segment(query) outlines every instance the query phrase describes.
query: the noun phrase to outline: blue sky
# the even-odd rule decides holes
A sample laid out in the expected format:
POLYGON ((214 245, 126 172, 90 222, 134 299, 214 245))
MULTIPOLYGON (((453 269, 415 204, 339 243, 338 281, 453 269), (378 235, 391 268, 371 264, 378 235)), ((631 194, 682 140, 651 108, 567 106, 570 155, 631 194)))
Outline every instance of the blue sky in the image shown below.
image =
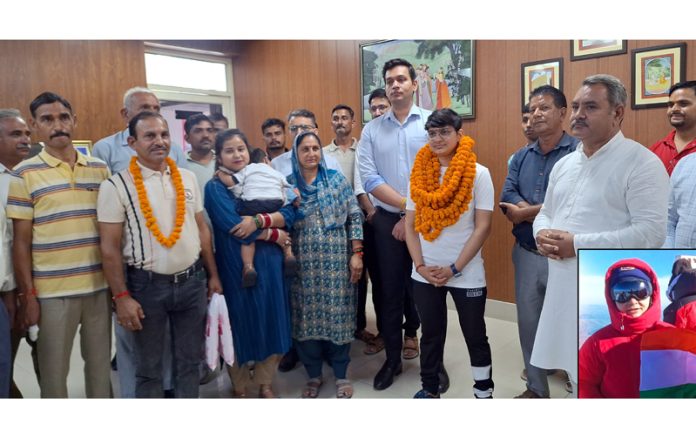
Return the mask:
POLYGON ((643 260, 651 266, 659 278, 662 305, 663 309, 669 302, 665 294, 671 273, 671 268, 677 256, 682 255, 696 256, 696 250, 676 250, 672 249, 666 250, 659 249, 647 250, 635 250, 624 249, 620 250, 581 250, 578 260, 579 264, 578 270, 579 276, 579 308, 589 304, 606 304, 604 297, 604 277, 608 268, 616 261, 627 258, 637 258, 643 260))

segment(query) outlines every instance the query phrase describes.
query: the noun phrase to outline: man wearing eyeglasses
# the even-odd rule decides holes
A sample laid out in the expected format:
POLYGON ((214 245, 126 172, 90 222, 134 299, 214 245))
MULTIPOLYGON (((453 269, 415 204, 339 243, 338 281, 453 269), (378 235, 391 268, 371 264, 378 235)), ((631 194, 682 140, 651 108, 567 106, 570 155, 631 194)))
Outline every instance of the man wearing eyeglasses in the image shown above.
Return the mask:
POLYGON ((515 269, 515 298, 520 342, 524 360, 527 389, 517 398, 549 398, 547 371, 533 366, 529 363, 546 290, 548 271, 548 261, 537 249, 532 231, 532 224, 543 202, 552 168, 563 157, 574 151, 579 141, 563 131, 563 122, 566 116, 567 102, 565 95, 559 90, 549 85, 544 85, 532 91, 529 104, 525 106, 528 110, 529 123, 523 123, 523 128, 532 127, 531 134, 524 128, 525 136, 530 139, 529 135, 535 136, 533 140, 514 154, 508 167, 508 173, 502 192, 500 206, 509 221, 513 223, 513 234, 517 240, 512 251, 512 258, 515 269))
POLYGON ((391 108, 391 104, 388 98, 384 89, 378 88, 371 92, 368 99, 369 111, 372 119, 374 119, 381 116, 391 108))
MULTIPOLYGON (((419 353, 417 330, 420 324, 416 314, 415 319, 403 325, 403 316, 406 302, 413 297, 410 277, 412 262, 405 241, 405 208, 411 168, 418 150, 429 142, 424 123, 431 112, 413 104, 413 97, 418 87, 415 68, 405 59, 393 59, 386 62, 382 70, 387 96, 392 106, 386 113, 368 123, 362 131, 358 153, 361 178, 365 191, 374 196, 377 209, 373 219, 378 263, 381 278, 379 316, 382 334, 385 342, 386 360, 374 379, 373 386, 376 390, 383 390, 391 386, 395 377, 402 373, 402 348, 405 359, 415 359, 419 353)), ((441 386, 439 393, 445 392, 446 388, 441 386)), ((441 384, 446 379, 442 375, 441 384)))
POLYGON ((572 381, 577 383, 577 277, 576 250, 583 248, 658 248, 664 243, 667 226, 667 204, 669 192, 669 178, 663 165, 656 155, 638 143, 623 136, 621 129, 627 98, 626 87, 616 78, 605 73, 586 77, 572 102, 571 127, 573 135, 581 140, 576 151, 561 159, 553 168, 542 208, 536 217, 533 226, 538 251, 549 260, 548 283, 530 362, 534 366, 545 369, 562 369, 567 371, 572 381))

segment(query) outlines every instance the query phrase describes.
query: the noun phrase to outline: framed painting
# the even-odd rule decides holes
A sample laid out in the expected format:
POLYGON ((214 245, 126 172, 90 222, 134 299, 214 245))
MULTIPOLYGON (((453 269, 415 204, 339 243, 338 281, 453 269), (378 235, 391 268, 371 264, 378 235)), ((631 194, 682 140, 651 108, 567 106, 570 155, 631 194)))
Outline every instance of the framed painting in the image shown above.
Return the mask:
POLYGON ((685 55, 686 43, 675 44, 632 50, 631 64, 632 76, 632 109, 638 109, 664 107, 668 104, 669 90, 672 85, 685 80, 686 68, 685 55))
POLYGON ((371 92, 376 89, 386 87, 382 75, 382 69, 385 62, 394 58, 404 58, 414 66, 418 87, 414 95, 414 103, 420 107, 430 110, 445 108, 451 108, 466 119, 473 119, 475 115, 475 40, 385 40, 360 44, 362 120, 364 124, 371 120, 368 99, 371 92))
POLYGON ((623 54, 627 53, 627 40, 571 40, 570 44, 571 46, 571 61, 575 61, 587 59, 623 54))
POLYGON ((563 61, 562 58, 551 59, 521 64, 522 79, 522 108, 528 101, 529 94, 535 89, 544 85, 550 85, 562 91, 563 61))
POLYGON ((73 140, 73 145, 75 149, 84 155, 89 156, 91 156, 92 142, 93 141, 87 140, 73 140))

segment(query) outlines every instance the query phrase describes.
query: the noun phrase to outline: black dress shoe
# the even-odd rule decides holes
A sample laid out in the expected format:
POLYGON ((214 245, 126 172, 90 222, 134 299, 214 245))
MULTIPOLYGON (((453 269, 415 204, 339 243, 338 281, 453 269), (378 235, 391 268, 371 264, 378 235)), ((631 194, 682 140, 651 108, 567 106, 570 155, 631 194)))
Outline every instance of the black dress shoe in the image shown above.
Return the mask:
POLYGON ((386 389, 392 385, 395 376, 401 375, 402 369, 402 362, 392 363, 386 361, 380 370, 375 377, 373 386, 375 390, 382 390, 386 389))
POLYGON ((450 386, 450 380, 447 372, 443 364, 442 363, 440 372, 438 373, 439 383, 438 390, 440 394, 442 394, 446 393, 450 386))
POLYGON ((296 349, 293 346, 282 358, 277 369, 282 372, 288 372, 294 369, 298 363, 299 359, 296 349))

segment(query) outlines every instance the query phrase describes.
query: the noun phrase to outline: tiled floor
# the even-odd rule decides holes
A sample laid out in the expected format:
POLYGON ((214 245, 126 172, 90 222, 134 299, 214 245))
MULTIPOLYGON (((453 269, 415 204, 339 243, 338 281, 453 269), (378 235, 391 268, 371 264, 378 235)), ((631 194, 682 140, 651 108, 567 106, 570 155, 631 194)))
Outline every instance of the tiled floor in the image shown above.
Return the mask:
MULTIPOLYGON (((352 346, 348 376, 354 384, 354 397, 367 399, 410 398, 420 389, 419 359, 403 361, 404 370, 391 387, 383 391, 375 391, 372 386, 373 379, 385 359, 384 351, 372 356, 363 354, 364 343, 356 340, 352 346)), ((489 341, 492 348, 493 362, 494 398, 511 398, 525 390, 525 385, 519 376, 523 366, 516 323, 488 317, 486 319, 489 341)), ((455 310, 448 310, 448 333, 445 352, 445 365, 451 380, 450 390, 442 398, 473 398, 472 387, 473 381, 471 376, 468 353, 457 320, 455 310)), ((35 378, 27 344, 22 342, 15 367, 15 380, 26 398, 39 398, 39 388, 35 378)), ((304 367, 298 366, 289 373, 278 373, 274 382, 274 390, 280 398, 299 398, 306 378, 304 367)), ((79 340, 75 339, 71 360, 71 369, 68 379, 69 397, 80 398, 85 397, 82 367, 83 363, 79 351, 79 340)), ((201 398, 216 398, 231 397, 232 386, 226 373, 220 373, 216 379, 201 387, 201 398)), ((319 394, 319 398, 335 398, 335 384, 331 369, 325 365, 323 374, 325 382, 319 394)), ((571 397, 564 389, 564 383, 556 376, 549 378, 552 399, 571 397)), ((368 329, 374 332, 374 314, 368 304, 368 329)), ((114 392, 118 395, 118 375, 113 373, 114 392)))

